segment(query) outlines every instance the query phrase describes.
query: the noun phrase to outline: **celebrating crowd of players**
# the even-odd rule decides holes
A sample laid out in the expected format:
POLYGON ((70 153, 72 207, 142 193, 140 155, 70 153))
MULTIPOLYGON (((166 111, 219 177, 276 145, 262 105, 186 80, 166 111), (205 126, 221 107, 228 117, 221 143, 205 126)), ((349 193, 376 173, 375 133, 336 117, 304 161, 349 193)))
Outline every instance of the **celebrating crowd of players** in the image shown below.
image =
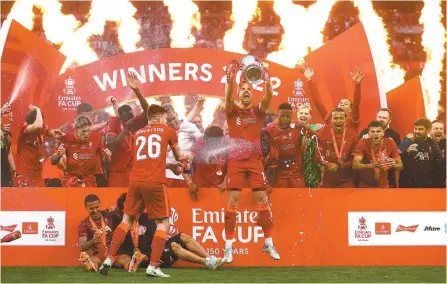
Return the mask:
MULTIPOLYGON (((225 214, 226 239, 231 240, 234 234, 241 188, 251 188, 255 197, 259 224, 262 228, 265 239, 263 250, 273 259, 281 259, 270 236, 273 224, 268 195, 272 188, 326 187, 330 188, 445 187, 445 151, 446 145, 444 122, 422 118, 414 121, 414 132, 403 138, 389 127, 392 119, 392 111, 385 108, 378 109, 376 120, 370 122, 367 129, 359 130, 362 71, 357 69, 351 74, 355 90, 353 101, 344 98, 333 111, 327 111, 312 79, 314 72, 307 66, 303 71, 317 110, 324 119, 323 124, 310 124, 313 109, 308 105, 299 106, 295 120, 291 104, 284 103, 279 106, 275 119, 269 119, 267 114, 273 93, 268 71, 264 73, 265 93, 259 104, 253 105, 251 85, 243 79, 236 89, 238 103, 234 99, 234 84, 238 64, 232 63, 227 67, 224 111, 227 119, 224 127, 213 124, 204 130, 200 127, 200 112, 204 101, 200 99, 184 120, 179 120, 178 115, 170 104, 150 105, 138 89, 138 81, 133 73, 128 74, 127 81, 140 102, 143 113, 136 115, 128 104, 119 106, 113 96, 106 99, 113 106, 116 116, 103 123, 93 124, 91 117, 93 109, 87 102, 79 105, 77 118, 64 132, 50 129, 44 123, 44 116, 38 107, 32 105, 17 136, 17 157, 13 158, 11 152, 11 135, 8 124, 2 125, 2 186, 34 187, 40 186, 93 187, 107 184, 114 187, 128 187, 127 196, 120 199, 117 210, 110 212, 100 211, 99 199, 94 195, 87 196, 84 204, 90 216, 82 222, 79 229, 81 260, 89 270, 97 270, 105 276, 113 265, 133 272, 144 259, 148 263, 147 276, 168 277, 160 269, 161 264, 168 266, 179 258, 203 264, 212 270, 232 260, 232 241, 226 241, 224 258, 209 256, 200 245, 183 233, 168 240, 170 209, 165 187, 188 187, 193 201, 198 198, 198 189, 215 187, 228 192, 228 202, 225 214), (47 158, 43 146, 47 137, 55 138, 58 144, 56 151, 47 158), (112 218, 122 219, 113 224, 112 218), (167 250, 173 254, 163 255, 167 250)), ((6 104, 2 107, 2 116, 10 111, 10 105, 6 104)))

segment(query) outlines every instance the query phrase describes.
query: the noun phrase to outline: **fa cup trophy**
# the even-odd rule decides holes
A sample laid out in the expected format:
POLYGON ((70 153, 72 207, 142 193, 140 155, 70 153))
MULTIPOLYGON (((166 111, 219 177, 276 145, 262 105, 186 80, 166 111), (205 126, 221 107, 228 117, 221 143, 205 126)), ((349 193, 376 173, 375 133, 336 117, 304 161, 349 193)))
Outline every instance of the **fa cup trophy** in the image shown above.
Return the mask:
POLYGON ((241 61, 239 65, 240 70, 241 70, 244 77, 250 83, 255 85, 261 83, 265 78, 265 73, 267 72, 264 66, 263 65, 256 57, 249 55, 250 56, 245 56, 241 61))

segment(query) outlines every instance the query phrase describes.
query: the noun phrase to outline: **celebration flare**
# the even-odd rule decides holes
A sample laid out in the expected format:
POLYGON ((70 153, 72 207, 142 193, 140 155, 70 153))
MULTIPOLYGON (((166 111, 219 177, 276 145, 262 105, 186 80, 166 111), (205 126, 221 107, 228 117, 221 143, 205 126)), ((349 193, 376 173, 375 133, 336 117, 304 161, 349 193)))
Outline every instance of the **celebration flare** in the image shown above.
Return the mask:
POLYGON ((290 0, 275 0, 273 7, 275 11, 281 18, 281 24, 284 29, 284 33, 278 51, 270 53, 266 59, 288 67, 292 68, 298 63, 303 61, 304 56, 309 53, 309 47, 313 50, 323 45, 323 31, 330 12, 336 0, 326 1, 328 0, 320 0, 307 9, 300 5, 295 4, 290 0))
POLYGON ((393 58, 390 52, 390 47, 388 44, 388 33, 381 18, 377 14, 374 10, 371 1, 359 0, 354 0, 354 6, 358 8, 360 20, 362 21, 365 31, 367 35, 375 65, 380 93, 383 94, 395 88, 404 83, 405 71, 399 66, 393 63, 393 58))
POLYGON ((170 46, 175 47, 182 48, 193 47, 196 41, 195 37, 191 34, 191 30, 194 26, 197 30, 201 30, 200 15, 197 5, 190 0, 187 1, 183 0, 163 0, 164 4, 168 7, 172 22, 172 27, 170 33, 171 42, 170 46))
POLYGON ((436 119, 438 115, 438 103, 440 99, 441 87, 441 74, 443 67, 443 61, 446 51, 446 30, 442 22, 442 13, 441 0, 425 0, 419 21, 423 25, 424 29, 422 36, 422 45, 427 55, 426 61, 422 73, 422 81, 425 92, 424 96, 426 115, 430 120, 436 119))
POLYGON ((257 0, 246 0, 242 1, 238 0, 232 0, 232 11, 231 20, 233 21, 233 25, 231 29, 226 32, 224 38, 224 50, 244 54, 249 53, 243 48, 243 44, 246 30, 249 24, 253 19, 257 12, 257 0))

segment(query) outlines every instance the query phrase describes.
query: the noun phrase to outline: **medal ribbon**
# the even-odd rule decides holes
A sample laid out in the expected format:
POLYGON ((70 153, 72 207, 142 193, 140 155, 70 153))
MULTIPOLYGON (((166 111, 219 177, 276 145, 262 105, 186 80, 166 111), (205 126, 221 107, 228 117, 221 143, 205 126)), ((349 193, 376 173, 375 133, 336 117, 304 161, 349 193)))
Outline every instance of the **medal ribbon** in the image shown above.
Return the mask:
MULTIPOLYGON (((374 148, 372 146, 372 140, 371 143, 371 149, 370 151, 373 162, 374 163, 378 162, 377 161, 377 159, 375 155, 374 154, 374 148)), ((382 150, 383 142, 382 140, 381 145, 379 149, 378 156, 380 156, 384 150, 382 150)), ((374 172, 376 176, 377 175, 380 173, 380 168, 374 168, 374 172)))
POLYGON ((92 226, 96 233, 100 234, 101 238, 101 241, 105 248, 106 246, 106 227, 105 223, 104 218, 101 213, 101 232, 100 232, 98 227, 94 221, 89 216, 89 220, 92 226))
POLYGON ((334 130, 335 129, 331 128, 330 129, 332 136, 334 147, 337 159, 340 163, 341 165, 341 157, 345 143, 345 139, 346 129, 345 127, 343 131, 342 142, 339 150, 335 135, 334 130))

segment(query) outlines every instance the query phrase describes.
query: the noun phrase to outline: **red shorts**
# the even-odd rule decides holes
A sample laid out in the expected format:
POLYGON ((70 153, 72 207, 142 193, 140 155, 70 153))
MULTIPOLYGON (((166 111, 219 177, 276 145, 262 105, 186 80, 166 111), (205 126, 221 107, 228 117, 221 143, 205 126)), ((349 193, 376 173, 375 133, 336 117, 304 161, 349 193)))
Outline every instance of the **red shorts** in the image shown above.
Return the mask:
POLYGON ((129 185, 129 179, 130 171, 129 171, 123 170, 125 171, 112 171, 109 173, 108 180, 108 187, 128 187, 129 185))
POLYGON ((274 188, 305 188, 305 181, 303 176, 295 175, 288 175, 282 172, 283 171, 278 171, 276 176, 274 188))
POLYGON ((226 185, 227 189, 240 189, 244 188, 259 189, 266 189, 267 185, 267 181, 265 176, 264 169, 263 165, 261 160, 244 160, 238 161, 234 160, 230 160, 228 165, 226 185))
POLYGON ((154 219, 169 218, 170 214, 170 209, 168 197, 165 184, 153 182, 132 182, 129 186, 124 206, 123 212, 131 216, 137 216, 143 213, 145 206, 146 208, 149 219, 154 219))

